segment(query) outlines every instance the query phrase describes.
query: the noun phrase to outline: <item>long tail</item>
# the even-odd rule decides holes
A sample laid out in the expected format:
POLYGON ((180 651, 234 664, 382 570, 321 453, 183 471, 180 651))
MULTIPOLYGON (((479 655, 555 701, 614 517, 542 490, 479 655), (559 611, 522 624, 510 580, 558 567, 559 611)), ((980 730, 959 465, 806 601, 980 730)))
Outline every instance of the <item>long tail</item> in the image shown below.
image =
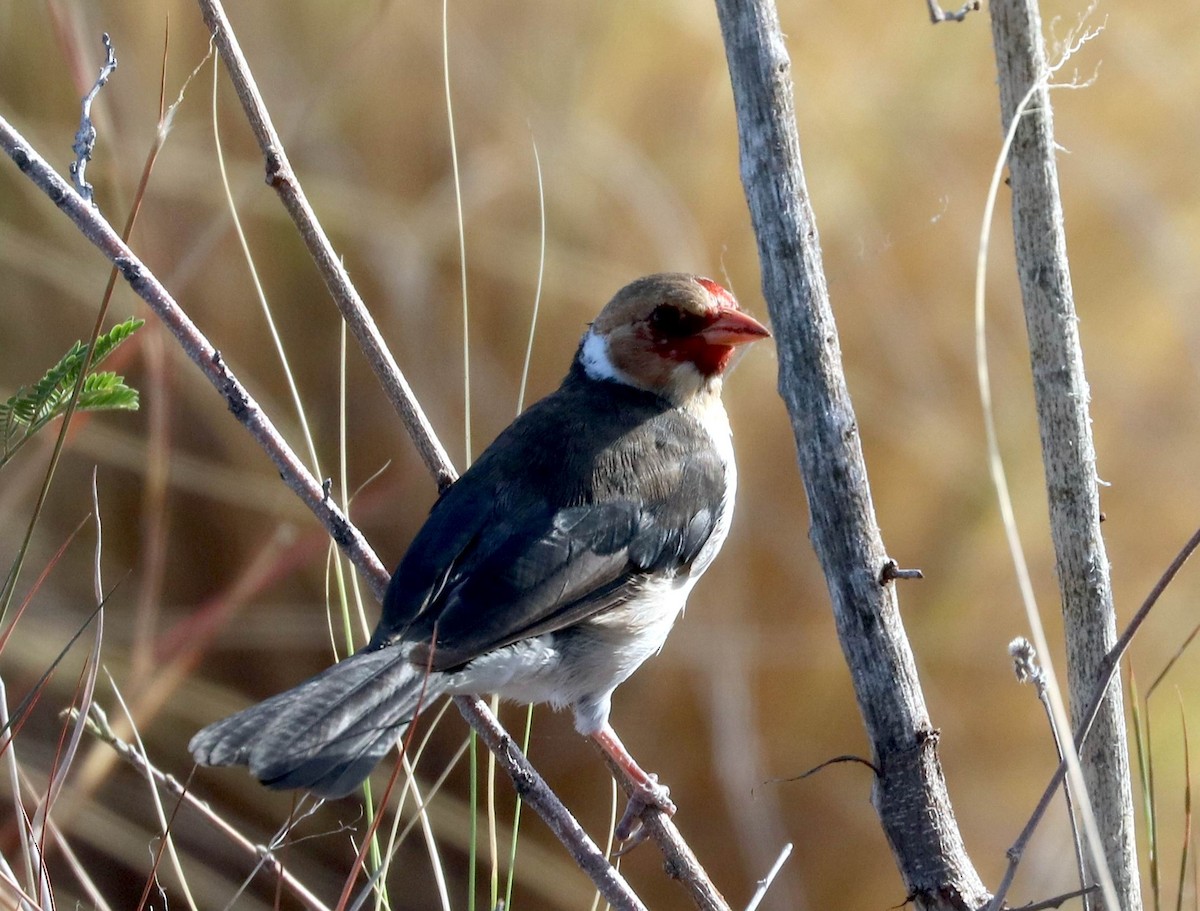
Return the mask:
POLYGON ((245 765, 263 784, 276 789, 304 788, 323 797, 341 797, 354 790, 394 745, 417 709, 419 699, 426 705, 440 694, 439 675, 433 673, 426 682, 424 670, 412 666, 397 647, 354 654, 296 687, 202 729, 190 740, 189 749, 198 763, 217 766, 245 765))

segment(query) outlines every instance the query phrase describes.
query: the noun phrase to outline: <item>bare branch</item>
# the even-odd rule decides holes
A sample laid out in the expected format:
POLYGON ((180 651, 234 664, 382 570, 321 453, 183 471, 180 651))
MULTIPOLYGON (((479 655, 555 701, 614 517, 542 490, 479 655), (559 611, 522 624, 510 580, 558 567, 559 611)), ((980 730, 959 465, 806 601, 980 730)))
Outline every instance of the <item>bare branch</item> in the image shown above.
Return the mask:
POLYGON ((393 407, 400 416, 440 491, 445 489, 457 476, 449 458, 348 275, 338 254, 320 224, 294 172, 224 10, 218 0, 200 0, 201 13, 212 34, 266 162, 266 182, 275 189, 296 226, 333 298, 393 407))
POLYGON ((968 858, 950 804, 937 751, 938 734, 928 718, 912 654, 901 624, 894 585, 879 584, 887 558, 875 518, 856 422, 841 366, 841 357, 822 267, 817 231, 801 165, 788 58, 774 5, 768 0, 717 0, 738 117, 742 178, 759 247, 763 289, 777 339, 780 393, 787 404, 812 518, 810 535, 829 587, 838 632, 879 772, 874 781, 873 800, 903 877, 917 908, 980 908, 989 896, 968 858))
MULTIPOLYGON (((1036 0, 998 0, 989 6, 998 69, 1003 129, 1008 130, 1022 98, 1033 90, 1032 104, 1016 126, 1009 158, 1016 254, 1028 335, 1064 623, 1070 695, 1076 729, 1117 638, 1108 560, 1100 528, 1099 490, 1084 368, 1070 274, 1056 164, 1052 111, 1047 83, 1050 75, 1036 0)), ((1094 807, 1103 861, 1090 863, 1092 876, 1103 883, 1108 869, 1122 910, 1141 909, 1128 754, 1119 677, 1113 675, 1089 745, 1079 756, 1087 791, 1076 795, 1085 819, 1094 807)), ((1068 41, 1068 52, 1088 39, 1086 32, 1068 41)))

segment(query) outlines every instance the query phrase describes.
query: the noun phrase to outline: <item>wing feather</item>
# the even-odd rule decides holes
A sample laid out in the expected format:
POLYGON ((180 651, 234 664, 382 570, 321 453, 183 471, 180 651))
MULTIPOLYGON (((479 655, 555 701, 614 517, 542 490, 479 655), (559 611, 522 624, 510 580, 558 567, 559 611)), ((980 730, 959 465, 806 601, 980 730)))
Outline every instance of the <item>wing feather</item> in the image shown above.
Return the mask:
POLYGON ((725 484, 725 468, 701 424, 652 395, 617 385, 569 377, 564 387, 519 418, 441 498, 392 578, 380 625, 368 649, 386 647, 400 641, 422 643, 411 653, 414 662, 432 659, 434 670, 449 670, 514 641, 567 627, 628 599, 653 576, 685 573, 715 528, 725 484))

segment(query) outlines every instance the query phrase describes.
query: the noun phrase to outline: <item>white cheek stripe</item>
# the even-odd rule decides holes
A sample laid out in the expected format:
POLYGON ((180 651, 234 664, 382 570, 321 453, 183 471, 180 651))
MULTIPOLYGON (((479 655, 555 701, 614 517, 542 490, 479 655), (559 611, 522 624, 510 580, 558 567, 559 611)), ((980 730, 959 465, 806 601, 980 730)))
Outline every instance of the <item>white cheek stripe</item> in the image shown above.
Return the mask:
POLYGON ((584 338, 582 352, 582 361, 586 374, 594 380, 612 380, 631 386, 636 386, 629 376, 614 365, 609 354, 608 339, 597 334, 590 328, 584 338))

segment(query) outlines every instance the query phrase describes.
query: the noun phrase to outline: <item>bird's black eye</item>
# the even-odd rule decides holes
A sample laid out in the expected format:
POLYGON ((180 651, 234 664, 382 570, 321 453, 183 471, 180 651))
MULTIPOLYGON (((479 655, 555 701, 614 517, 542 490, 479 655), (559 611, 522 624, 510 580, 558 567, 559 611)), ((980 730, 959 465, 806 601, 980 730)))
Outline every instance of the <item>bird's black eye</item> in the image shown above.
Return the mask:
POLYGON ((651 313, 649 319, 650 324, 657 334, 667 337, 682 337, 694 334, 704 327, 705 321, 703 316, 682 310, 676 306, 668 304, 663 304, 655 308, 651 313))

